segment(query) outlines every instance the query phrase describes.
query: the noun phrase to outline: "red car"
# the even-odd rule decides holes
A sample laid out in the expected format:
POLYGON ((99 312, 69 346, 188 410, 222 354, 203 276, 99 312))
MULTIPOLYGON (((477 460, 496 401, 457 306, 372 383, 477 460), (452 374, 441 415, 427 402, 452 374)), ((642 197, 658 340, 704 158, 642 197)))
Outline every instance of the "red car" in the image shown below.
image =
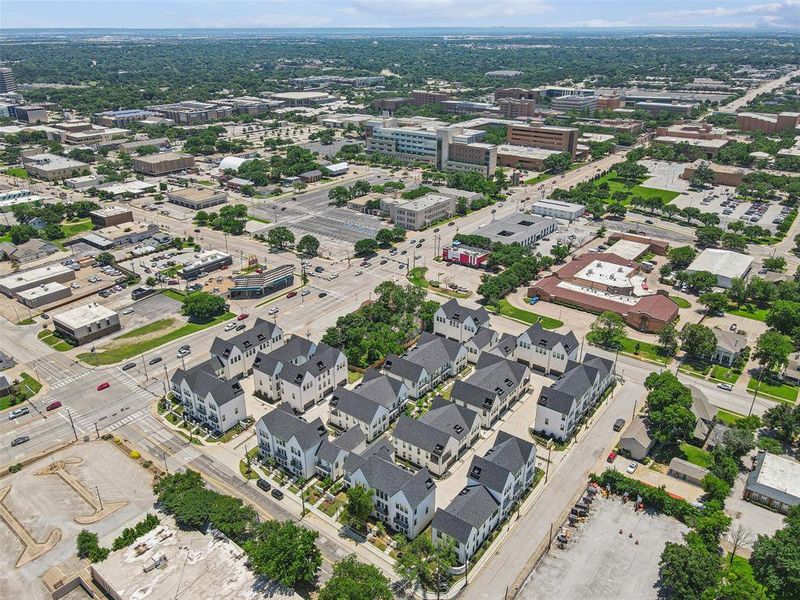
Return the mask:
POLYGON ((241 321, 247 319, 249 316, 249 314, 245 313, 243 313, 237 316, 237 320, 241 321))
POLYGON ((288 298, 292 298, 296 296, 297 294, 297 292, 295 291, 290 291, 287 295, 286 297, 288 298))
POLYGON ((107 382, 103 382, 97 386, 97 390, 100 391, 104 390, 110 387, 110 384, 107 382))
POLYGON ((47 405, 46 409, 47 411, 51 411, 61 407, 63 402, 59 401, 55 401, 47 405))
POLYGON ((617 456, 617 455, 614 451, 610 452, 607 458, 607 460, 609 463, 613 463, 617 456))

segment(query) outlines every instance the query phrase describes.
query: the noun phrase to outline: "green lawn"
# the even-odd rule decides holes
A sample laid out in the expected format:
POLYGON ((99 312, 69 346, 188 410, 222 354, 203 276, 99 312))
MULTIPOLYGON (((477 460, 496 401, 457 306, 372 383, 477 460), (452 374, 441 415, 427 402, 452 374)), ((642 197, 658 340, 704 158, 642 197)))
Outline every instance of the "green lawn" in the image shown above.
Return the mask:
POLYGON ((169 289, 165 289, 162 294, 170 298, 182 303, 186 294, 175 290, 169 289))
POLYGON ((139 337, 145 335, 171 327, 175 322, 175 318, 167 318, 158 320, 130 331, 119 336, 117 339, 127 339, 135 337, 139 337))
POLYGON ((105 350, 100 350, 94 353, 85 353, 78 355, 78 359, 94 366, 114 364, 126 359, 133 357, 185 336, 217 325, 234 317, 234 313, 227 312, 206 323, 189 323, 162 336, 138 342, 123 345, 105 350))
POLYGON ((74 221, 70 222, 68 221, 61 224, 61 228, 66 239, 82 232, 93 230, 93 224, 90 219, 84 219, 82 220, 74 221))
POLYGON ((645 198, 659 197, 663 200, 665 204, 670 202, 680 194, 674 191, 636 185, 631 188, 627 188, 624 184, 616 179, 616 171, 611 171, 606 175, 598 179, 597 183, 607 182, 609 186, 609 196, 603 201, 609 201, 615 192, 621 191, 624 192, 630 192, 631 195, 622 203, 627 206, 633 196, 638 196, 645 198))
MULTIPOLYGON (((767 382, 762 382, 758 387, 758 395, 762 395, 791 403, 793 403, 797 400, 798 388, 784 384, 771 384, 767 382)), ((747 387, 748 391, 754 392, 758 383, 756 378, 752 378, 748 383, 747 387)))
POLYGON ((743 416, 732 412, 721 409, 719 409, 717 413, 717 420, 726 425, 731 426, 735 424, 739 420, 743 418, 743 416))
POLYGON ((690 359, 685 359, 680 366, 681 371, 694 376, 703 378, 708 374, 711 369, 711 364, 690 359))
POLYGON ((711 373, 711 378, 718 381, 726 382, 731 384, 735 384, 741 373, 720 365, 715 365, 711 373))
POLYGON ((4 173, 9 176, 25 179, 29 177, 26 170, 21 167, 13 167, 5 170, 4 173))
POLYGON ((66 341, 56 335, 50 330, 44 329, 37 334, 37 338, 57 351, 62 352, 70 350, 74 347, 66 341))
MULTIPOLYGON (((620 352, 639 358, 664 364, 664 357, 658 353, 658 347, 654 344, 643 341, 632 339, 624 336, 621 340, 620 352)), ((590 331, 586 337, 587 341, 595 345, 600 345, 595 343, 595 338, 590 331)), ((671 357, 666 363, 668 364, 672 361, 671 357)))
POLYGON ((411 284, 417 287, 428 288, 428 283, 425 277, 427 271, 427 267, 415 267, 410 270, 407 277, 411 284))
POLYGON ((668 297, 680 307, 678 308, 686 309, 691 307, 691 303, 683 297, 677 296, 670 296, 668 297))
POLYGON ((541 173, 533 178, 529 178, 523 182, 527 185, 533 185, 544 181, 553 176, 548 173, 541 173))
POLYGON ((486 307, 504 316, 531 324, 540 323, 543 328, 548 329, 555 329, 564 325, 563 322, 557 319, 537 314, 531 311, 525 310, 512 305, 505 299, 501 299, 496 307, 486 307))
POLYGON ((769 309, 761 309, 750 306, 745 306, 738 308, 732 308, 727 311, 730 314, 764 322, 769 311, 769 309))
POLYGON ((15 405, 19 404, 36 395, 42 389, 42 384, 26 372, 22 372, 18 378, 20 382, 17 386, 19 394, 16 398, 10 394, 0 398, 0 411, 15 405))
POLYGON ((363 378, 363 374, 352 370, 348 370, 348 383, 352 384, 362 379, 363 378))
POLYGON ((708 468, 712 465, 712 459, 710 453, 700 448, 699 448, 685 442, 680 444, 680 450, 682 451, 684 459, 691 463, 701 467, 708 468))

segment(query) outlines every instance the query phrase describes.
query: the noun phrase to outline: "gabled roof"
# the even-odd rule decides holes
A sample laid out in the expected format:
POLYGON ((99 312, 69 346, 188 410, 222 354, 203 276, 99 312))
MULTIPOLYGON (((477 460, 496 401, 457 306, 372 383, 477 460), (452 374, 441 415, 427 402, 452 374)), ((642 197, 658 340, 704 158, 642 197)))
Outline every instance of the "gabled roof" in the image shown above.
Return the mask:
POLYGON ((365 437, 359 426, 354 426, 333 440, 323 440, 317 453, 317 457, 322 460, 329 463, 333 463, 341 453, 347 455, 361 445, 365 443, 365 437))
POLYGON ((620 446, 622 446, 629 440, 638 443, 644 448, 649 448, 653 441, 642 418, 640 416, 636 416, 631 422, 623 434, 620 439, 620 446))
POLYGON ((499 338, 499 334, 495 331, 487 327, 479 327, 478 331, 464 344, 472 344, 481 350, 488 348, 495 343, 499 338))
POLYGON ((361 422, 367 423, 371 423, 382 409, 386 410, 382 405, 360 395, 353 390, 352 391, 342 386, 336 388, 330 401, 330 406, 340 411, 341 413, 349 415, 361 422))
POLYGON ((433 528, 446 534, 463 544, 467 543, 473 529, 478 529, 493 516, 499 507, 499 503, 495 499, 483 485, 466 486, 450 503, 445 509, 437 509, 432 522, 433 528))
POLYGON ((353 392, 387 408, 392 407, 397 401, 403 391, 404 385, 402 382, 370 369, 365 375, 364 379, 353 390, 353 392), (371 372, 375 375, 370 374, 369 379, 367 379, 367 373, 371 372))
POLYGON ((613 368, 613 361, 586 353, 584 361, 581 365, 570 360, 566 373, 550 386, 542 389, 538 400, 538 404, 563 414, 568 414, 576 399, 580 398, 596 381, 605 379, 613 368))
POLYGON ((725 351, 733 354, 737 354, 743 350, 747 343, 747 336, 732 332, 723 330, 717 327, 711 329, 716 339, 717 347, 725 351))
POLYGON ((687 385, 691 393, 692 403, 691 412, 699 419, 707 423, 711 422, 716 417, 718 412, 718 408, 709 402, 709 401, 703 392, 695 386, 691 385, 687 385))
POLYGON ((331 369, 342 354, 340 350, 323 344, 319 344, 314 353, 298 365, 288 362, 283 365, 278 374, 278 376, 281 380, 297 384, 300 384, 308 374, 315 378, 320 376, 324 372, 331 369))
MULTIPOLYGON (((295 363, 302 364, 319 348, 311 341, 299 336, 293 335, 280 347, 268 353, 263 352, 259 352, 254 360, 253 369, 262 373, 273 376, 278 374, 295 363)), ((331 348, 326 345, 325 348, 331 348)))
POLYGON ((242 352, 258 346, 265 341, 271 339, 275 330, 281 330, 276 324, 257 317, 255 324, 251 328, 240 333, 226 340, 218 337, 214 339, 211 349, 211 354, 224 359, 228 358, 233 348, 236 347, 242 352))
POLYGON ((538 347, 550 350, 558 344, 562 344, 568 353, 578 347, 578 341, 574 334, 571 330, 564 334, 544 329, 538 321, 518 337, 527 336, 530 340, 532 347, 538 347))
POLYGON ((463 323, 466 319, 471 317, 479 326, 489 322, 489 317, 485 308, 481 307, 474 309, 460 305, 454 298, 440 306, 440 310, 444 311, 445 316, 448 320, 463 323))
POLYGON ((479 415, 474 411, 437 397, 433 402, 429 411, 419 419, 414 419, 405 415, 401 415, 393 432, 395 438, 432 453, 441 454, 451 438, 461 441, 466 438, 479 420, 479 415))
POLYGON ((491 350, 491 352, 506 357, 510 356, 515 351, 517 344, 517 337, 507 333, 502 335, 491 350))
POLYGON ((385 450, 381 450, 372 454, 369 458, 357 465, 354 470, 349 471, 349 467, 354 461, 347 460, 344 468, 351 473, 360 470, 370 487, 383 493, 390 497, 402 492, 408 501, 412 508, 416 507, 435 490, 435 484, 428 470, 424 468, 413 474, 408 471, 397 466, 385 450))
POLYGON ((509 478, 520 471, 535 454, 536 449, 534 444, 505 432, 500 431, 492 448, 482 457, 474 456, 468 472, 469 479, 480 483, 493 491, 502 492, 509 478))
POLYGON ((327 430, 320 417, 309 423, 296 416, 288 405, 283 404, 261 417, 260 422, 270 433, 285 441, 295 437, 303 450, 311 449, 322 440, 327 439, 327 430))
POLYGON ((218 407, 244 394, 242 387, 237 379, 228 380, 217 377, 215 371, 218 367, 218 360, 211 359, 185 370, 178 368, 171 378, 171 382, 180 385, 184 381, 194 393, 204 398, 210 394, 218 407))
POLYGON ((497 355, 486 353, 482 353, 476 365, 475 371, 465 380, 458 380, 454 382, 451 393, 451 398, 465 403, 481 411, 499 399, 501 400, 510 395, 520 384, 525 376, 527 369, 524 365, 497 355))

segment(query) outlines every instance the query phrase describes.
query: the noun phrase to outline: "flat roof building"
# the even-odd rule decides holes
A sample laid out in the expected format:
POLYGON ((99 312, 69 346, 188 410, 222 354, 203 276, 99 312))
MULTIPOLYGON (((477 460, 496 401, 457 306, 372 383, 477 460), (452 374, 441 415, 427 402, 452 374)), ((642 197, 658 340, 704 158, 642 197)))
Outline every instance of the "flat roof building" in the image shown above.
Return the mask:
POLYGON ((730 288, 732 280, 736 278, 745 278, 751 270, 754 259, 750 256, 727 250, 707 248, 698 255, 687 268, 687 272, 698 272, 703 271, 711 273, 717 277, 717 286, 724 288, 730 288))
POLYGON ((294 91, 290 92, 275 93, 271 95, 271 99, 283 102, 287 106, 292 107, 315 106, 332 102, 336 100, 336 98, 327 93, 310 91, 294 91))
POLYGON ((192 263, 185 265, 181 273, 182 277, 187 280, 192 280, 203 275, 228 266, 232 265, 232 258, 230 254, 223 252, 214 250, 210 250, 199 253, 192 263))
POLYGON ((63 284, 55 282, 51 282, 20 291, 15 294, 16 299, 21 303, 30 308, 34 308, 48 304, 71 296, 71 289, 63 284))
POLYGON ((133 216, 132 211, 128 208, 117 206, 110 206, 100 208, 89 213, 90 219, 95 227, 100 228, 116 225, 129 222, 133 222, 133 216))
POLYGON ((78 345, 92 341, 121 329, 120 319, 117 312, 96 303, 91 303, 59 314, 53 317, 55 331, 78 345))
POLYGON ((16 120, 30 124, 45 123, 48 121, 48 117, 47 110, 41 106, 28 105, 24 106, 14 106, 13 109, 16 120))
POLYGON ((516 212, 507 216, 494 220, 483 226, 470 232, 473 235, 477 235, 488 238, 493 242, 508 244, 516 243, 524 247, 530 246, 557 230, 559 224, 553 219, 530 215, 523 213, 516 212))
POLYGON ((188 188, 167 193, 167 200, 174 204, 196 210, 205 209, 212 206, 227 203, 227 193, 222 190, 198 187, 199 188, 188 188))
POLYGON ((647 101, 635 102, 634 107, 637 109, 644 110, 653 114, 663 112, 683 114, 688 114, 698 105, 693 102, 669 102, 647 101))
POLYGON ((534 202, 531 206, 531 213, 537 215, 563 219, 573 221, 585 213, 585 206, 581 204, 568 202, 552 199, 544 199, 534 202))
POLYGON ((155 116, 156 112, 138 109, 128 109, 126 110, 114 110, 101 112, 93 114, 93 120, 100 125, 108 127, 124 127, 129 125, 134 122, 142 121, 150 117, 155 116))
POLYGON ((598 101, 597 96, 569 94, 561 96, 551 99, 551 105, 553 109, 569 112, 592 113, 597 109, 598 101))
POLYGON ((547 149, 527 146, 507 144, 502 144, 497 147, 497 164, 500 166, 530 170, 535 171, 545 171, 545 160, 551 156, 562 153, 562 150, 547 149))
POLYGON ((234 109, 230 106, 203 102, 189 101, 184 101, 171 104, 147 106, 148 110, 162 117, 167 118, 179 125, 193 125, 202 123, 206 123, 212 120, 231 118, 234 109))
POLYGON ((507 131, 507 144, 512 145, 534 147, 567 152, 574 158, 577 151, 577 142, 581 130, 570 127, 543 126, 521 124, 519 125, 509 125, 507 131))
POLYGON ((132 164, 133 170, 139 173, 156 176, 194 168, 194 159, 191 155, 168 152, 157 154, 134 157, 132 164))
POLYGON ((800 126, 800 112, 783 112, 776 114, 768 114, 748 112, 742 112, 737 115, 737 124, 739 128, 745 131, 759 131, 771 133, 796 129, 800 126))
POLYGON ((436 222, 450 217, 454 214, 456 206, 456 198, 439 194, 429 193, 423 197, 399 203, 392 203, 388 205, 390 218, 396 225, 408 230, 421 230, 436 222))
POLYGON ((50 181, 68 178, 79 175, 89 168, 89 164, 63 156, 50 153, 42 153, 22 157, 22 164, 26 171, 29 175, 50 181))
POLYGON ((745 485, 744 498, 760 504, 764 504, 786 514, 790 507, 800 505, 800 463, 787 457, 775 455, 760 451, 756 457, 753 471, 749 475, 745 485))
POLYGON ((26 271, 13 273, 0 279, 0 292, 9 297, 13 297, 19 292, 45 284, 53 282, 63 283, 75 279, 75 272, 71 269, 63 265, 55 264, 26 271))

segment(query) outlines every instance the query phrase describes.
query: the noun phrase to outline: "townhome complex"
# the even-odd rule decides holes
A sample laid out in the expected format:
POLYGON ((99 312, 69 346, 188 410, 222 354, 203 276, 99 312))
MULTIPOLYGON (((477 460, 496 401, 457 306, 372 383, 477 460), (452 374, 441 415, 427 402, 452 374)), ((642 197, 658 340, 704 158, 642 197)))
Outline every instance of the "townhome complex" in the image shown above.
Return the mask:
POLYGON ((316 457, 316 474, 322 479, 329 479, 334 481, 344 476, 344 465, 347 458, 351 453, 362 454, 366 449, 366 438, 359 427, 355 426, 333 439, 325 440, 320 444, 316 457))
POLYGON ((341 351, 321 343, 317 344, 299 336, 292 336, 284 345, 268 353, 259 353, 254 361, 253 369, 256 394, 270 400, 282 400, 298 413, 304 412, 330 394, 336 386, 343 385, 347 380, 347 359, 341 351))
POLYGON ((408 397, 408 388, 401 380, 389 377, 370 368, 365 374, 362 382, 352 389, 348 389, 342 386, 336 388, 330 401, 330 417, 329 424, 341 430, 347 430, 354 426, 359 427, 370 443, 387 430, 390 425, 398 416, 408 397))
POLYGON ((433 322, 435 334, 463 343, 475 336, 481 328, 489 326, 489 317, 485 308, 473 309, 459 305, 454 298, 439 307, 434 316, 433 322))
POLYGON ((569 362, 577 360, 579 348, 578 342, 574 334, 571 330, 564 334, 546 330, 538 322, 518 336, 514 356, 518 361, 546 374, 554 373, 563 374, 566 370, 569 362))
POLYGON ((467 353, 463 345, 458 342, 435 335, 423 332, 414 348, 402 358, 392 354, 388 355, 384 363, 383 367, 386 374, 403 382, 406 386, 410 397, 415 399, 419 398, 449 378, 454 377, 467 366, 467 353))
POLYGON ((283 404, 263 416, 256 425, 256 432, 261 460, 272 460, 293 475, 307 480, 316 473, 317 454, 321 444, 327 439, 328 432, 322 420, 318 418, 309 423, 296 416, 289 405, 283 404))
POLYGON ((184 417, 209 429, 217 434, 224 433, 246 418, 245 394, 238 379, 225 377, 217 359, 211 359, 188 369, 177 369, 171 378, 170 385, 172 392, 180 401, 184 417))
POLYGON ((582 364, 570 363, 565 373, 553 385, 543 388, 539 395, 535 420, 533 428, 537 433, 563 441, 568 439, 574 432, 575 428, 614 381, 614 361, 591 355, 586 353, 582 364))
POLYGON ((284 344, 284 337, 282 329, 276 324, 257 317, 253 327, 228 339, 215 338, 211 347, 211 355, 220 361, 226 377, 230 378, 248 376, 252 371, 256 355, 260 352, 271 352, 284 344))

